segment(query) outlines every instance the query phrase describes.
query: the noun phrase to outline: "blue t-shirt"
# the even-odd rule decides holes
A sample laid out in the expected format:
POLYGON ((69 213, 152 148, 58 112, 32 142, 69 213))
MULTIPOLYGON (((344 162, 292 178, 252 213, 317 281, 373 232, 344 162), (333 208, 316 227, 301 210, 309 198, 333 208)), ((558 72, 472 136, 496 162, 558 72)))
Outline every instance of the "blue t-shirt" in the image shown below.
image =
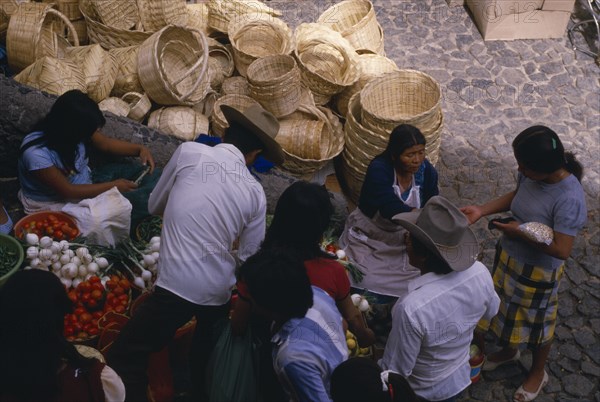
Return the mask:
MULTIPOLYGON (((511 205, 511 212, 520 223, 533 222, 543 223, 558 232, 571 236, 576 236, 587 220, 587 211, 585 201, 585 196, 582 186, 574 175, 569 176, 557 183, 550 184, 539 181, 534 181, 519 174, 517 191, 511 205)), ((507 253, 521 263, 544 267, 550 269, 555 269, 561 265, 563 261, 540 251, 520 240, 513 239, 503 236, 500 244, 507 253)))
MULTIPOLYGON (((31 172, 34 171, 55 166, 65 174, 70 183, 75 184, 92 184, 91 176, 84 144, 80 143, 77 149, 77 154, 74 162, 77 172, 73 171, 67 171, 60 158, 57 152, 50 149, 43 144, 34 145, 26 149, 19 158, 18 163, 18 174, 23 194, 28 198, 38 201, 62 201, 62 198, 50 188, 42 183, 33 176, 31 172)), ((42 132, 34 132, 27 135, 22 142, 21 147, 34 140, 42 136, 42 132)))
POLYGON ((330 401, 329 391, 331 375, 334 369, 349 356, 342 324, 342 318, 333 299, 322 289, 312 286, 313 294, 313 305, 308 311, 304 318, 294 318, 285 323, 271 340, 275 345, 273 349, 274 368, 284 388, 290 395, 290 399, 302 402, 325 401, 330 401))

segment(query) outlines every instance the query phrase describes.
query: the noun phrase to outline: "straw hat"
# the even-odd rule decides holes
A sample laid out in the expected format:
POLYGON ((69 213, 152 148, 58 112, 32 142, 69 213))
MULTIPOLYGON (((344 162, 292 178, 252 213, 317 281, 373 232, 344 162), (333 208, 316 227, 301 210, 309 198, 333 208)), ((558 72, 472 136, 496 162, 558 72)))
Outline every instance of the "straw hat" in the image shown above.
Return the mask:
POLYGON ((242 112, 228 105, 221 105, 221 110, 226 119, 229 124, 236 123, 251 131, 255 135, 256 135, 266 148, 263 152, 263 157, 277 165, 283 164, 285 157, 282 148, 275 140, 279 130, 279 122, 273 115, 258 105, 252 105, 242 112))
POLYGON ((458 208, 445 198, 440 196, 433 196, 422 209, 407 213, 396 214, 392 220, 405 228, 408 232, 422 243, 430 251, 442 259, 455 271, 464 271, 475 263, 478 251, 478 242, 476 236, 470 228, 466 217, 458 208))

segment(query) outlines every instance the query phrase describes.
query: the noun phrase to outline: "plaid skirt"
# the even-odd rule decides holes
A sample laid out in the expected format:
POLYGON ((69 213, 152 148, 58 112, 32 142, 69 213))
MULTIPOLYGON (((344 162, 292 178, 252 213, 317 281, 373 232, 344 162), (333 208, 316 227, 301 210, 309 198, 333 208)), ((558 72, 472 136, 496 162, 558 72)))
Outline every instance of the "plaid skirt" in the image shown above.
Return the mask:
POLYGON ((549 269, 544 267, 521 263, 510 256, 498 245, 492 273, 495 289, 501 301, 498 313, 490 322, 480 321, 478 325, 478 330, 483 331, 490 329, 498 337, 500 346, 507 346, 516 347, 521 344, 526 344, 531 348, 537 348, 551 341, 554 335, 558 306, 558 286, 563 272, 564 264, 556 269, 549 269))

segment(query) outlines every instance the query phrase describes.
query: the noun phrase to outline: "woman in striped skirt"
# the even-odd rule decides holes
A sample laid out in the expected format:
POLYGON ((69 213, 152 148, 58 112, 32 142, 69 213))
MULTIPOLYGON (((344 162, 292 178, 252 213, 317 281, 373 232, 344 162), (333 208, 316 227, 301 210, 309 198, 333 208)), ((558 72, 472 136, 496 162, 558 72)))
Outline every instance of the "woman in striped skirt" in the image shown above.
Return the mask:
POLYGON ((548 380, 545 365, 554 335, 558 305, 558 288, 565 261, 570 255, 575 237, 585 224, 587 217, 584 192, 580 183, 583 169, 572 154, 566 152, 557 134, 549 128, 542 126, 533 126, 520 133, 512 144, 519 171, 517 186, 515 190, 485 204, 468 206, 461 209, 472 224, 483 216, 510 210, 515 220, 507 223, 495 223, 495 227, 504 233, 499 242, 492 273, 496 290, 501 300, 498 315, 490 322, 479 322, 478 329, 480 334, 489 329, 497 335, 502 350, 487 356, 483 369, 492 370, 502 364, 517 360, 519 356, 519 346, 524 344, 532 350, 533 361, 531 369, 523 384, 515 392, 514 401, 521 402, 534 400, 548 380), (540 223, 552 228, 553 238, 541 242, 530 238, 519 226, 530 221, 540 223))

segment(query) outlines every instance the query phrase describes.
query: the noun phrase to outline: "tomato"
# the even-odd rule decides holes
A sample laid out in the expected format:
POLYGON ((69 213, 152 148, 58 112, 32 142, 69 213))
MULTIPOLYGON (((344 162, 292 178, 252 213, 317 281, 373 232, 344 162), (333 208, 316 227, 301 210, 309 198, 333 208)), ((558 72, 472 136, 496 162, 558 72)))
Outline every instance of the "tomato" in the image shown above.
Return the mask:
POLYGON ((96 309, 98 307, 99 303, 97 300, 90 298, 87 302, 87 304, 88 308, 92 309, 96 309))
POLYGON ((95 289, 91 292, 91 295, 92 299, 99 300, 103 297, 103 293, 101 290, 95 289))
POLYGON ((327 252, 335 253, 336 251, 336 249, 334 245, 332 244, 328 244, 325 249, 326 249, 327 252))
POLYGON ((54 232, 54 229, 50 226, 49 226, 45 228, 45 233, 50 236, 53 236, 54 232))
POLYGON ((113 291, 116 296, 124 295, 125 291, 121 286, 117 286, 113 291))
POLYGON ((64 335, 65 337, 69 337, 73 336, 74 332, 74 328, 71 326, 65 326, 64 331, 64 335))
POLYGON ((54 236, 57 240, 58 239, 62 240, 64 237, 64 233, 60 230, 55 230, 54 232, 54 236))
POLYGON ((43 223, 39 221, 37 222, 31 222, 35 224, 35 228, 40 229, 44 228, 43 227, 43 223))
POLYGON ((80 292, 84 293, 88 293, 91 292, 92 288, 91 284, 87 281, 83 281, 85 282, 81 282, 77 288, 80 292))
POLYGON ((121 304, 121 299, 120 301, 118 297, 116 297, 112 299, 110 304, 111 304, 112 307, 115 307, 121 304))
POLYGON ((79 340, 84 340, 88 338, 88 334, 85 332, 81 331, 77 333, 77 337, 75 337, 79 340))
POLYGON ((119 305, 120 306, 116 306, 114 310, 116 313, 123 314, 125 311, 125 306, 119 305))
POLYGON ((75 238, 78 234, 78 233, 77 229, 71 229, 70 234, 70 238, 71 240, 75 238))
POLYGON ((92 291, 97 290, 102 293, 104 293, 105 289, 101 282, 97 282, 92 284, 92 291))
POLYGON ((78 299, 77 292, 75 290, 71 290, 68 292, 68 296, 70 300, 74 303, 77 303, 78 299))
POLYGON ((96 320, 96 321, 100 318, 101 318, 103 314, 102 313, 101 311, 94 311, 96 312, 92 312, 92 315, 94 319, 93 321, 96 320))
POLYGON ((94 275, 89 278, 89 282, 92 284, 96 283, 100 283, 101 281, 101 279, 99 277, 94 275))
POLYGON ((122 279, 120 280, 119 281, 119 286, 120 286, 126 291, 128 291, 130 288, 130 282, 126 279, 122 279))
POLYGON ((117 285, 118 287, 118 283, 114 281, 111 279, 109 279, 106 283, 106 288, 110 289, 108 290, 113 290, 117 285))
POLYGON ((82 325, 78 322, 74 323, 73 322, 72 326, 74 330, 74 333, 77 333, 81 331, 82 329, 82 325))
POLYGON ((82 314, 79 317, 79 321, 83 324, 90 322, 93 318, 91 314, 87 312, 82 314))
POLYGON ((79 316, 85 313, 86 313, 86 309, 82 307, 79 307, 74 310, 74 314, 75 316, 79 316))
POLYGON ((47 220, 50 222, 56 222, 58 219, 55 215, 51 214, 50 213, 47 217, 47 220))
POLYGON ((89 334, 89 335, 93 336, 98 335, 99 332, 99 328, 97 327, 91 327, 88 332, 89 334))

